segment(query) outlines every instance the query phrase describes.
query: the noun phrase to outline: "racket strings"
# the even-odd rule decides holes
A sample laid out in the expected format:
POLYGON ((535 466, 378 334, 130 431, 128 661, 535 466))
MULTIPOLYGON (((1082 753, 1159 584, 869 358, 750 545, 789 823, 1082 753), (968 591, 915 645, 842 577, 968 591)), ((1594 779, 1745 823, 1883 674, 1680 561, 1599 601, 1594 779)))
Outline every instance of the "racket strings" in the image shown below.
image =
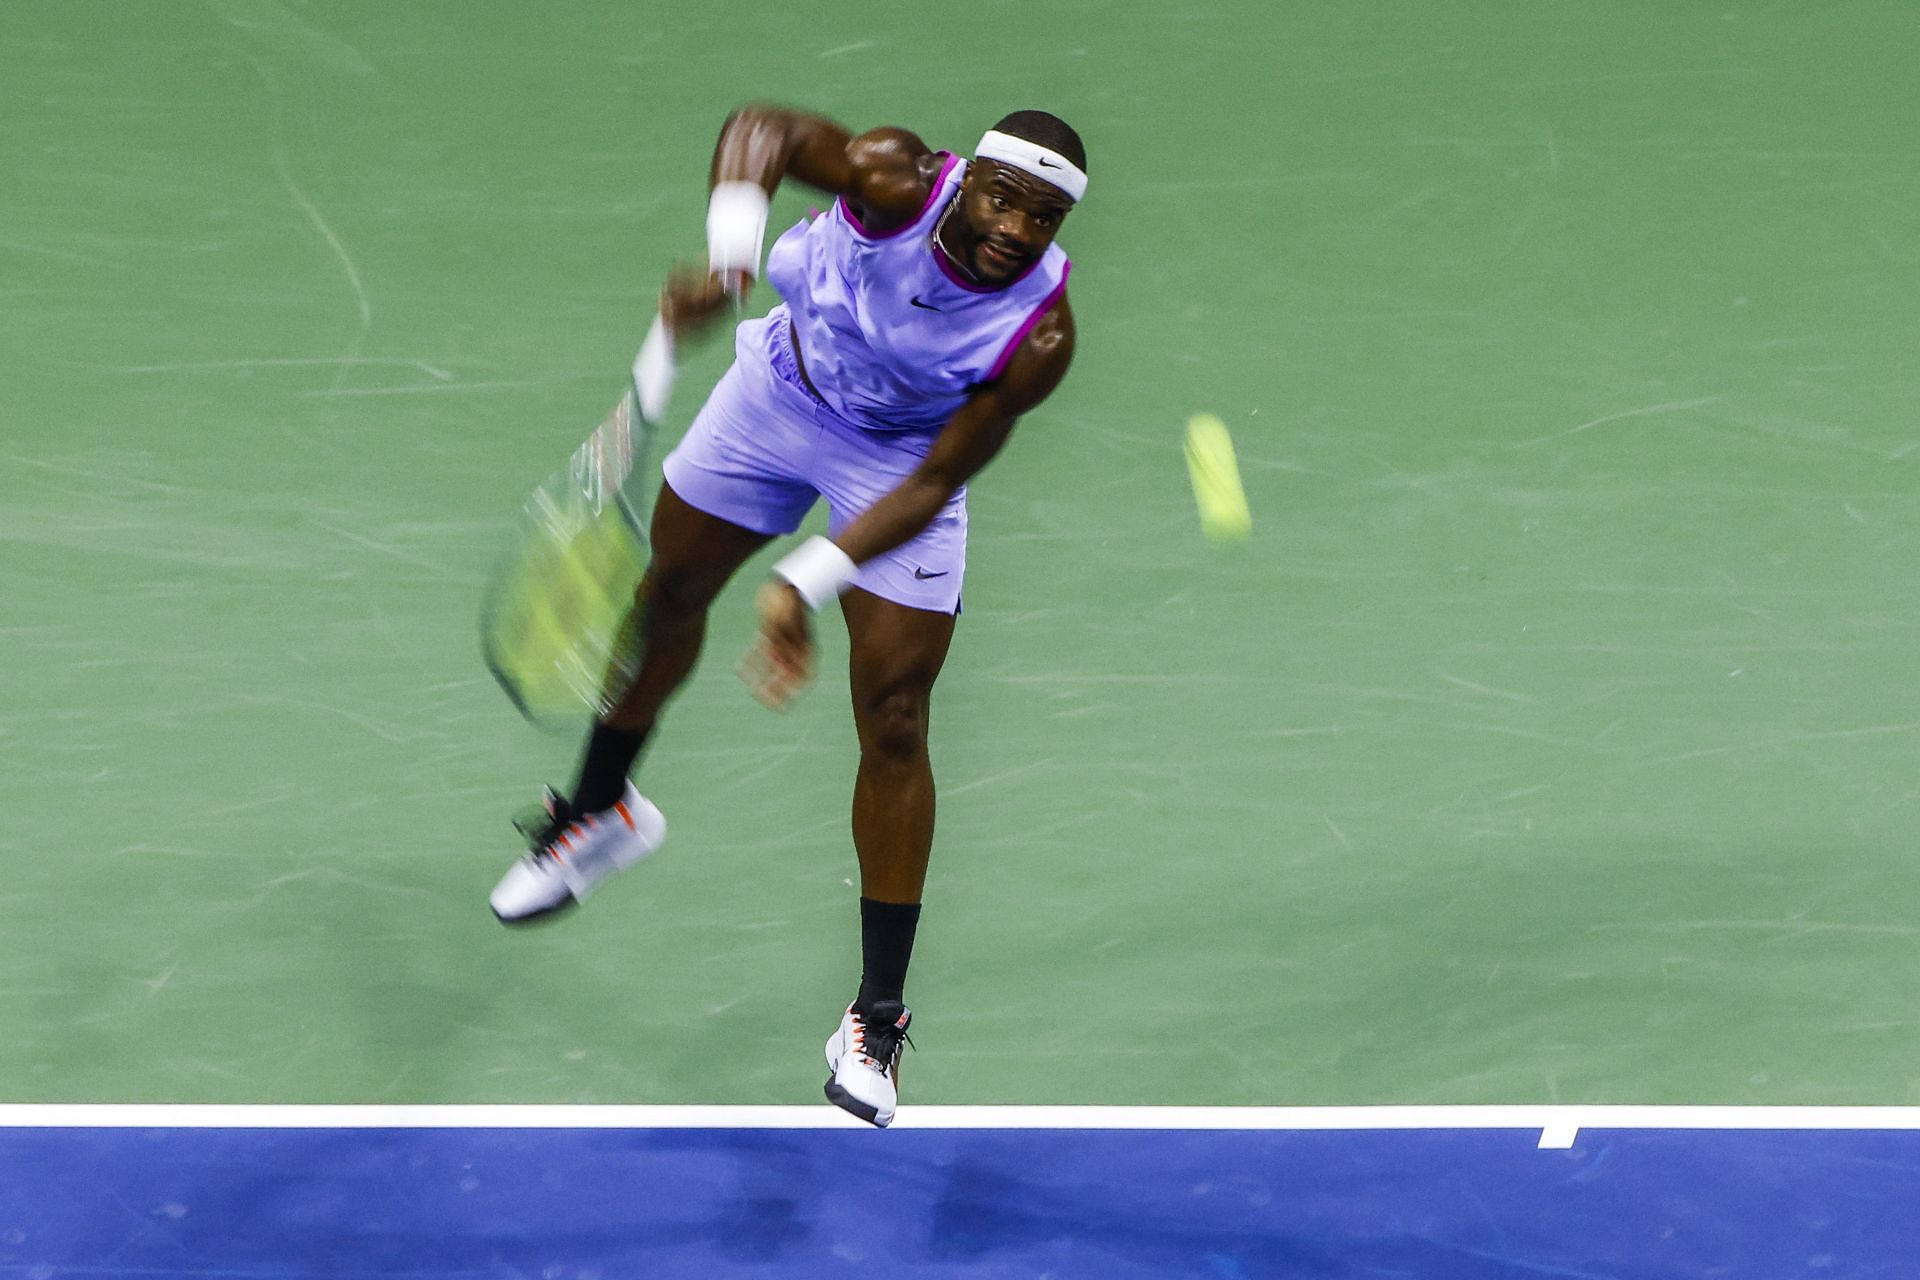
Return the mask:
POLYGON ((627 483, 649 451, 651 433, 628 394, 558 471, 531 493, 481 604, 481 636, 485 663, 523 715, 543 727, 576 731, 581 711, 601 716, 617 705, 638 675, 645 646, 644 619, 636 610, 636 595, 648 558, 643 505, 625 491, 627 483))

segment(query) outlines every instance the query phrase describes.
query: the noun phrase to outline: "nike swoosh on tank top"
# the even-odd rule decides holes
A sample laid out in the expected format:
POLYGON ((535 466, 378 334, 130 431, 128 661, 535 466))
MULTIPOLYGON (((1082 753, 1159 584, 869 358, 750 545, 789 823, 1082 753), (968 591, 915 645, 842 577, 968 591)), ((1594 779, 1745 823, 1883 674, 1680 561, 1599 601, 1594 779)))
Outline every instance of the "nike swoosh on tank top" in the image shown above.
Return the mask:
POLYGON ((933 228, 960 187, 967 161, 943 152, 944 164, 924 206, 911 223, 880 235, 866 230, 842 198, 827 212, 791 228, 772 246, 765 275, 784 301, 769 317, 774 324, 793 323, 809 378, 822 400, 841 418, 873 431, 923 431, 943 426, 976 386, 999 377, 1022 341, 1064 292, 1071 263, 1056 243, 1011 284, 991 289, 967 283, 931 240, 933 228))

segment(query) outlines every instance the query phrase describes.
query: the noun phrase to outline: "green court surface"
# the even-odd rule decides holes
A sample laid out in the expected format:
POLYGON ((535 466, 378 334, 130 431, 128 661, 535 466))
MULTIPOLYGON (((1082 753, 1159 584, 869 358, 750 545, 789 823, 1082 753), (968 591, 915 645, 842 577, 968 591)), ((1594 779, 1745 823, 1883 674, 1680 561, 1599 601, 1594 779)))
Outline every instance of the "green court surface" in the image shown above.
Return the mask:
MULTIPOLYGON (((1064 230, 1082 342, 1072 376, 975 486, 966 616, 935 702, 941 824, 914 977, 907 1103, 1920 1103, 1920 869, 1920 309, 1920 15, 1910 2, 1398 0, 865 7, 857 20, 781 5, 9 1, 0 12, 0 916, 0 1093, 7 1102, 818 1102, 820 1049, 858 972, 843 634, 827 628, 828 678, 784 719, 752 704, 733 671, 751 631, 749 588, 722 600, 704 668, 673 709, 640 777, 674 824, 667 850, 555 927, 510 934, 484 903, 516 846, 506 816, 573 769, 575 743, 523 726, 479 663, 478 591, 518 503, 613 403, 668 262, 699 252, 706 156, 730 106, 773 98, 964 150, 1005 110, 1056 109, 1087 137, 1092 191, 1064 230), (1251 542, 1221 551, 1201 539, 1179 449, 1182 422, 1204 409, 1234 429, 1256 519, 1251 542)), ((729 358, 720 340, 691 361, 676 432, 729 358)), ((776 225, 811 202, 783 192, 776 225)))

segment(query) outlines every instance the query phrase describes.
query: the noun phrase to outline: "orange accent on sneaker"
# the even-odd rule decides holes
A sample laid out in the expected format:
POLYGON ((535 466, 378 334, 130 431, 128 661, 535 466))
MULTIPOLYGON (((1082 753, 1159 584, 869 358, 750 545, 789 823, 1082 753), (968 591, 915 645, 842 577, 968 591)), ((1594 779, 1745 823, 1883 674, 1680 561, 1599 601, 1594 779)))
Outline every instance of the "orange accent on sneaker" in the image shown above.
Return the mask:
POLYGON ((631 831, 636 829, 635 821, 629 809, 621 800, 614 807, 615 811, 625 823, 631 831))

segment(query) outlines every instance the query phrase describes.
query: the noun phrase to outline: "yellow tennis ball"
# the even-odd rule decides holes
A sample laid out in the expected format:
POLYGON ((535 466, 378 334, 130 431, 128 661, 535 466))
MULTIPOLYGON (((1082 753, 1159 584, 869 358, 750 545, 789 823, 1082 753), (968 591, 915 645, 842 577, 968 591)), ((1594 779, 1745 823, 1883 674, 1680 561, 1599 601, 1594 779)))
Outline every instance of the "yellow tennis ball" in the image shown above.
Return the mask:
POLYGON ((1211 540, 1218 542, 1245 539, 1250 535, 1251 519, 1230 436, 1224 423, 1215 415, 1202 413, 1189 418, 1186 437, 1186 456, 1203 532, 1211 540))

